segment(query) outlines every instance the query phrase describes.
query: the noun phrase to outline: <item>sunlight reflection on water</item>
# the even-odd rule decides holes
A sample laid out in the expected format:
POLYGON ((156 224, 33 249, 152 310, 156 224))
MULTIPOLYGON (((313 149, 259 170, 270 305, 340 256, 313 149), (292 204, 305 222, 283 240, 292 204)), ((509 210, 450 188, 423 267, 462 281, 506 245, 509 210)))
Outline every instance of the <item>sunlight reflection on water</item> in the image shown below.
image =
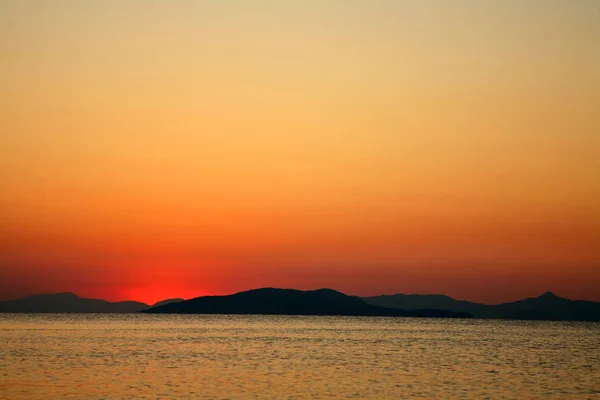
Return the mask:
POLYGON ((271 316, 211 316, 75 314, 22 315, 0 314, 0 398, 15 399, 81 398, 90 399, 115 398, 404 398, 600 398, 600 323, 384 318, 271 316))

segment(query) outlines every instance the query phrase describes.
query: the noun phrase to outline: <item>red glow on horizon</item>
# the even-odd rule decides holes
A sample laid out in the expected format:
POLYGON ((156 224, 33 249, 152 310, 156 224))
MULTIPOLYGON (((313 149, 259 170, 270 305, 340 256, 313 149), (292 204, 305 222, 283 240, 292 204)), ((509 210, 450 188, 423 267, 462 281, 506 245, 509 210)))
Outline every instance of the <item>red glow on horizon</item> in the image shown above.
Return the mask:
POLYGON ((190 299, 211 294, 206 291, 201 289, 192 289, 183 287, 169 286, 163 286, 156 284, 152 284, 144 287, 126 288, 123 292, 122 299, 119 301, 129 300, 142 302, 151 305, 164 300, 176 298, 190 299))

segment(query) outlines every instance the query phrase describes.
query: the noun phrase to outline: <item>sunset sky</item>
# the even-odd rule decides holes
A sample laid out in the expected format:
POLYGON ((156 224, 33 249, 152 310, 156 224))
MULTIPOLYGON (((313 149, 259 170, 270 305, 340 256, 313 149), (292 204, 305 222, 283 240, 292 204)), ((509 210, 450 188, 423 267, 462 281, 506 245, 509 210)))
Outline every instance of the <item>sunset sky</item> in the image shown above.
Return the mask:
POLYGON ((492 303, 536 296, 548 290, 573 299, 600 300, 600 3, 596 0, 316 1, 0 0, 0 300, 36 293, 71 291, 85 297, 152 302, 166 298, 228 293, 257 287, 332 288, 351 294, 442 293, 458 298, 492 303))

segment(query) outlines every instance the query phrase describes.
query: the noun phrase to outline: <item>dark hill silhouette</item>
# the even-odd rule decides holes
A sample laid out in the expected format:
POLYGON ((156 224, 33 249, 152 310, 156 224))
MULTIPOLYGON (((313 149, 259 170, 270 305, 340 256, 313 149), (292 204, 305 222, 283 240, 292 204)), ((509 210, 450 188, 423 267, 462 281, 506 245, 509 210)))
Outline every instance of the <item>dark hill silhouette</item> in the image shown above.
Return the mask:
POLYGON ((550 291, 536 298, 530 298, 514 302, 501 304, 490 306, 492 317, 497 318, 519 319, 542 320, 566 320, 589 321, 600 321, 600 303, 589 301, 575 301, 557 296, 550 291))
MULTIPOLYGON (((135 313, 150 308, 150 306, 141 302, 131 301, 111 302, 104 300, 96 299, 82 298, 72 293, 57 293, 51 294, 33 295, 14 300, 0 302, 0 312, 9 313, 135 313)), ((156 304, 166 304, 182 300, 180 299, 169 299, 156 304)))
POLYGON ((439 317, 470 317, 472 315, 438 310, 416 310, 408 311, 369 305, 359 297, 349 296, 331 289, 323 289, 308 291, 289 289, 263 288, 238 293, 226 296, 205 296, 153 308, 143 311, 147 313, 202 314, 253 314, 276 315, 329 315, 352 316, 416 316, 439 317))
POLYGON ((445 295, 406 295, 402 294, 368 297, 362 298, 369 304, 400 309, 413 310, 423 308, 433 308, 456 312, 466 312, 478 318, 519 319, 528 320, 562 320, 585 321, 600 321, 600 303, 589 301, 575 301, 557 296, 550 291, 538 297, 525 299, 513 302, 491 305, 455 300, 445 295))
POLYGON ((413 310, 425 308, 435 308, 469 313, 477 317, 481 317, 486 311, 488 306, 484 304, 456 300, 448 296, 436 294, 432 295, 408 294, 395 294, 393 295, 385 295, 369 297, 362 298, 369 304, 393 308, 399 308, 409 310, 413 310))
POLYGON ((540 320, 600 321, 600 302, 569 300, 548 292, 539 297, 525 299, 513 302, 493 305, 456 300, 445 295, 412 295, 396 294, 361 298, 347 295, 330 289, 323 289, 311 291, 266 288, 252 290, 227 296, 213 296, 201 297, 189 300, 171 299, 161 301, 151 306, 137 301, 110 302, 106 300, 82 298, 72 293, 59 293, 28 296, 16 300, 0 301, 0 312, 27 313, 132 313, 146 311, 152 313, 263 314, 318 315, 395 316, 462 317, 540 320))

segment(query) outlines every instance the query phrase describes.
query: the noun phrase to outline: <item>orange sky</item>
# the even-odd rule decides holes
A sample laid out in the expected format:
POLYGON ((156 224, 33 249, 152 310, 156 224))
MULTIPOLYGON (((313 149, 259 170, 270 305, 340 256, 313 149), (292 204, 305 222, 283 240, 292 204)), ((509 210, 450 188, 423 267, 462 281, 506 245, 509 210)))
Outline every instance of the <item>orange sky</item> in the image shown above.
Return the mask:
POLYGON ((38 292, 68 291, 115 300, 131 298, 151 302, 165 298, 227 293, 260 286, 309 288, 330 287, 352 294, 409 293, 444 293, 461 299, 496 302, 534 296, 548 290, 573 298, 600 300, 600 8, 596 0, 501 1, 256 1, 57 1, 4 0, 0 10, 0 300, 38 292))

